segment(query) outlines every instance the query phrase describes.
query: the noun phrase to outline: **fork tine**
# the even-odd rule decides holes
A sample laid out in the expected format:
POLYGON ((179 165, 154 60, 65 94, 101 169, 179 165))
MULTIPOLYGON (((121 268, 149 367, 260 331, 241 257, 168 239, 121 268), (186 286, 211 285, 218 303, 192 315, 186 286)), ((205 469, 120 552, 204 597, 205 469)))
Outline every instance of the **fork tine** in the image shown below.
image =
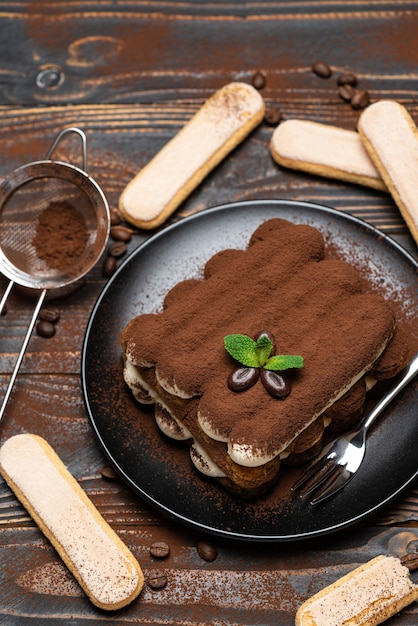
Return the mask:
POLYGON ((309 480, 316 474, 321 471, 323 467, 327 465, 335 456, 335 451, 332 450, 333 444, 335 442, 331 442, 324 448, 320 454, 310 461, 305 469, 301 473, 292 488, 292 492, 298 490, 303 484, 309 480))
POLYGON ((346 465, 334 465, 334 471, 329 476, 327 480, 318 485, 314 496, 309 503, 313 505, 318 504, 333 495, 349 482, 353 474, 348 473, 348 477, 347 474, 346 465))
POLYGON ((327 480, 329 476, 334 472, 335 464, 333 457, 325 455, 308 466, 295 483, 292 488, 293 492, 299 491, 300 497, 304 498, 308 496, 327 480))

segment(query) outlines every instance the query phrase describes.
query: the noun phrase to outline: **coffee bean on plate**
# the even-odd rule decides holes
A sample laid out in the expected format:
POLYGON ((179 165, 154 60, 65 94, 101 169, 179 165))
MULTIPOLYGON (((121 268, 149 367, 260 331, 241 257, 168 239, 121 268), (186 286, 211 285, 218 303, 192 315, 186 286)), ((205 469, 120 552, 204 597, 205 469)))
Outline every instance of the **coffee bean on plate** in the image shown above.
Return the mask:
POLYGON ((36 326, 36 331, 39 336, 45 338, 50 338, 54 336, 56 332, 55 324, 49 321, 43 320, 39 320, 36 326))
POLYGON ((332 71, 331 68, 324 62, 322 61, 318 61, 313 64, 311 68, 314 73, 318 76, 322 78, 328 78, 332 75, 332 71))
POLYGON ((215 560, 217 556, 218 552, 217 548, 211 543, 203 540, 198 542, 197 547, 198 553, 201 558, 206 561, 211 562, 215 560))
POLYGON ((164 588, 167 584, 168 580, 166 576, 163 571, 159 570, 153 570, 149 572, 146 581, 147 585, 152 589, 156 590, 164 588))
POLYGON ((164 558, 168 557, 170 553, 170 549, 167 543, 166 543, 162 541, 157 541, 159 542, 155 542, 151 545, 149 550, 151 555, 156 558, 164 558))

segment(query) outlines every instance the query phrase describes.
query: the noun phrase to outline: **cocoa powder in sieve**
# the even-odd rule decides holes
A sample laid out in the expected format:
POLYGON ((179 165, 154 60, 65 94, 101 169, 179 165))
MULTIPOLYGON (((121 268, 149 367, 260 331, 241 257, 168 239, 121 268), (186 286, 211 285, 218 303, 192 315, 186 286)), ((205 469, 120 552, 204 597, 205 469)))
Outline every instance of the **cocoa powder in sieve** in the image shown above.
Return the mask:
POLYGON ((84 251, 89 235, 86 222, 82 214, 69 202, 65 201, 51 201, 39 216, 35 235, 32 242, 37 254, 50 268, 65 271, 81 256, 84 251))

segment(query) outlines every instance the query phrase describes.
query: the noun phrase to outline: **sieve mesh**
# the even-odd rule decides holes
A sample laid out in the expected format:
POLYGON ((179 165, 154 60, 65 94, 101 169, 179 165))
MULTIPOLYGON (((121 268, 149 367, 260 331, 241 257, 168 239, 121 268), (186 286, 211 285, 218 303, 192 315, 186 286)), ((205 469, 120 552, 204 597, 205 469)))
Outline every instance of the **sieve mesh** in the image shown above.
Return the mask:
MULTIPOLYGON (((73 184, 57 178, 43 178, 33 180, 23 185, 10 195, 2 208, 1 220, 0 243, 3 253, 10 263, 19 270, 29 274, 33 273, 44 276, 56 276, 58 270, 48 265, 39 255, 35 244, 36 240, 37 227, 40 217, 52 203, 68 202, 86 218, 86 225, 90 236, 94 236, 96 228, 96 220, 94 210, 90 201, 83 191, 73 184)), ((67 271, 72 274, 72 270, 70 266, 67 271)), ((80 260, 75 258, 76 263, 80 260)))
POLYGON ((36 288, 52 288, 75 281, 87 272, 97 260, 104 248, 108 234, 108 212, 107 205, 100 190, 84 172, 68 164, 58 162, 44 161, 30 164, 15 172, 0 196, 0 269, 11 279, 20 284, 36 288), (51 236, 48 243, 49 255, 41 255, 39 249, 39 231, 43 228, 43 238, 48 227, 46 216, 54 218, 53 212, 65 206, 67 210, 65 231, 51 219, 51 236), (85 245, 76 251, 75 240, 81 229, 86 233, 85 245), (59 259, 66 249, 67 253, 64 263, 50 262, 52 258, 59 259), (67 254, 71 246, 73 254, 67 254))
POLYGON ((0 408, 0 421, 3 415, 28 343, 47 291, 67 286, 81 278, 95 265, 105 248, 110 228, 110 214, 106 199, 100 188, 86 173, 86 138, 83 132, 75 127, 63 130, 56 138, 47 155, 47 160, 34 162, 15 170, 0 183, 0 270, 10 281, 0 301, 0 314, 14 284, 39 290, 38 299, 0 408), (82 141, 83 170, 69 164, 51 160, 52 153, 63 136, 70 133, 76 133, 82 141))

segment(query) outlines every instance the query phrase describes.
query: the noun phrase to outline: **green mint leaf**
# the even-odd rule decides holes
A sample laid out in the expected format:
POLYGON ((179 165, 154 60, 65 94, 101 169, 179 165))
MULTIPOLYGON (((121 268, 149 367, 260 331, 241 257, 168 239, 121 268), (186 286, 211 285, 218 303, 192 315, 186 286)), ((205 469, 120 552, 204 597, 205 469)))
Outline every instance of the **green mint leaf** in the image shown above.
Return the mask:
POLYGON ((258 355, 259 366, 264 366, 268 359, 271 353, 272 349, 272 343, 268 337, 263 334, 256 343, 256 351, 258 355))
POLYGON ((249 367, 259 367, 259 360, 258 356, 257 345, 255 341, 246 335, 240 334, 230 334, 224 337, 224 345, 226 350, 232 357, 243 365, 249 367))
POLYGON ((304 366, 304 362, 303 357, 294 355, 277 355, 269 358, 264 364, 264 368, 268 370, 279 371, 288 369, 293 368, 301 368, 304 366))

